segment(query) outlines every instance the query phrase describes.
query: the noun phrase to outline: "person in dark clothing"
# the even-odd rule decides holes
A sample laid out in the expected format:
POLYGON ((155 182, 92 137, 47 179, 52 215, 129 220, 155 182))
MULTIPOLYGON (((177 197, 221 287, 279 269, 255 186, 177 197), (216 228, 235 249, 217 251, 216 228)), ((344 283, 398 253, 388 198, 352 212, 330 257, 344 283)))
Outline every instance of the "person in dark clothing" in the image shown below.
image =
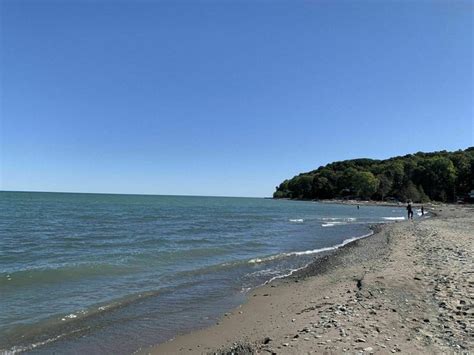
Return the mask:
POLYGON ((423 217, 424 215, 424 206, 421 206, 421 213, 423 217))
POLYGON ((408 214, 408 219, 413 219, 413 211, 411 203, 411 201, 409 201, 407 207, 406 206, 408 214))

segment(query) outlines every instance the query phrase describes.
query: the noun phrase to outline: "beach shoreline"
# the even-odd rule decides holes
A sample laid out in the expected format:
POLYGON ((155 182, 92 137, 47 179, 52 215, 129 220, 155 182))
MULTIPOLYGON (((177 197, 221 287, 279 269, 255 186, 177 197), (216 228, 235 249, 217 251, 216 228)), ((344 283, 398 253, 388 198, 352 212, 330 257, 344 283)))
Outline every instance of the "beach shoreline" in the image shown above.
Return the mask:
POLYGON ((306 267, 283 279, 279 279, 250 291, 247 302, 225 315, 213 326, 181 335, 164 343, 136 352, 153 354, 174 353, 225 353, 229 351, 238 354, 261 353, 338 353, 342 352, 389 353, 399 352, 418 353, 466 352, 472 350, 472 330, 467 319, 472 316, 472 274, 468 273, 473 264, 473 243, 472 232, 474 225, 473 209, 468 207, 444 205, 431 210, 435 218, 425 218, 414 222, 408 221, 376 226, 376 232, 370 236, 356 240, 318 258, 306 267), (458 285, 461 277, 469 282, 458 285), (444 266, 444 273, 439 273, 440 265, 444 266))
POLYGON ((35 236, 51 227, 51 220, 37 217, 28 224, 35 226, 35 234, 27 228, 20 229, 11 239, 19 249, 23 240, 36 246, 43 253, 16 259, 11 263, 2 263, 8 268, 1 281, 9 297, 2 298, 2 306, 8 311, 1 314, 0 348, 5 351, 26 351, 40 348, 44 352, 64 353, 70 350, 85 353, 109 352, 125 354, 164 342, 175 336, 213 325, 225 313, 244 303, 250 290, 270 280, 288 276, 331 251, 370 233, 369 226, 393 219, 403 219, 404 209, 365 207, 359 210, 351 206, 254 199, 158 197, 32 193, 27 195, 7 192, 3 201, 18 207, 9 209, 11 224, 23 225, 20 217, 32 208, 47 206, 49 216, 60 215, 64 209, 68 211, 60 223, 69 229, 55 228, 41 240, 35 236), (44 260, 66 261, 61 256, 72 251, 66 263, 44 263, 44 260), (53 250, 47 246, 54 242, 58 248, 53 250), (93 224, 84 224, 84 219, 93 220, 93 224), (16 322, 24 314, 21 325, 16 322), (57 296, 50 300, 51 292, 57 296))
MULTIPOLYGON (((276 198, 270 198, 277 200, 299 201, 308 202, 315 202, 323 204, 336 204, 340 205, 363 206, 374 206, 397 207, 405 207, 407 204, 401 201, 395 202, 389 201, 367 200, 345 199, 317 199, 313 200, 305 199, 276 198)), ((441 206, 449 206, 451 205, 439 202, 435 202, 431 201, 426 203, 412 203, 412 206, 416 208, 423 206, 426 208, 437 208, 441 206)), ((458 206, 464 206, 462 205, 455 205, 458 206)))

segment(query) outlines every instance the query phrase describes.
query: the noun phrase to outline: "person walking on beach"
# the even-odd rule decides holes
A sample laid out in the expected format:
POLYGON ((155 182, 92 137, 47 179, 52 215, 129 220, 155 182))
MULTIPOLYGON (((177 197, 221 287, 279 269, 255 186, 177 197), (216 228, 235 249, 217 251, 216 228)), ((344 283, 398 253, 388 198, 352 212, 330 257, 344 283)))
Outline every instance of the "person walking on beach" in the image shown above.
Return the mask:
POLYGON ((411 201, 408 201, 407 207, 406 207, 408 214, 408 219, 413 219, 413 211, 411 203, 411 201))

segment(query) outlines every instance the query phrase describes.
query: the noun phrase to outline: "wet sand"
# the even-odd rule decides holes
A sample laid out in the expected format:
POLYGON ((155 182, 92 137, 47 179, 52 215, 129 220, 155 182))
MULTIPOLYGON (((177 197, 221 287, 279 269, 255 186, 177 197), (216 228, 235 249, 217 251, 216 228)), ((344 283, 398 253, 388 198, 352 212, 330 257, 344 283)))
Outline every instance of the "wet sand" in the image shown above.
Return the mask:
POLYGON ((164 343, 139 352, 155 354, 193 354, 197 353, 240 354, 257 354, 358 353, 418 353, 423 354, 446 353, 469 353, 474 351, 474 311, 474 208, 443 206, 433 210, 436 216, 420 220, 399 222, 383 226, 372 236, 359 240, 318 259, 308 267, 285 279, 279 280, 251 291, 247 303, 227 314, 214 326, 183 335, 164 343))

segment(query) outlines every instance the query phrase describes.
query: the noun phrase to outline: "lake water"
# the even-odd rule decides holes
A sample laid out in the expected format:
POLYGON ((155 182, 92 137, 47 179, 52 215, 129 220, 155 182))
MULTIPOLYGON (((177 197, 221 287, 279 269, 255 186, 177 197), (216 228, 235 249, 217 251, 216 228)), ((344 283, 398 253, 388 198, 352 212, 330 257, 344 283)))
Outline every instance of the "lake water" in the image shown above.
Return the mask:
POLYGON ((310 262, 322 251, 337 247, 350 240, 370 233, 369 225, 404 218, 406 209, 394 207, 362 207, 294 201, 247 198, 200 197, 53 193, 0 192, 0 351, 13 352, 27 350, 37 353, 130 353, 137 349, 164 341, 179 333, 211 324, 224 312, 242 302, 248 289, 272 279, 286 275, 310 262))

